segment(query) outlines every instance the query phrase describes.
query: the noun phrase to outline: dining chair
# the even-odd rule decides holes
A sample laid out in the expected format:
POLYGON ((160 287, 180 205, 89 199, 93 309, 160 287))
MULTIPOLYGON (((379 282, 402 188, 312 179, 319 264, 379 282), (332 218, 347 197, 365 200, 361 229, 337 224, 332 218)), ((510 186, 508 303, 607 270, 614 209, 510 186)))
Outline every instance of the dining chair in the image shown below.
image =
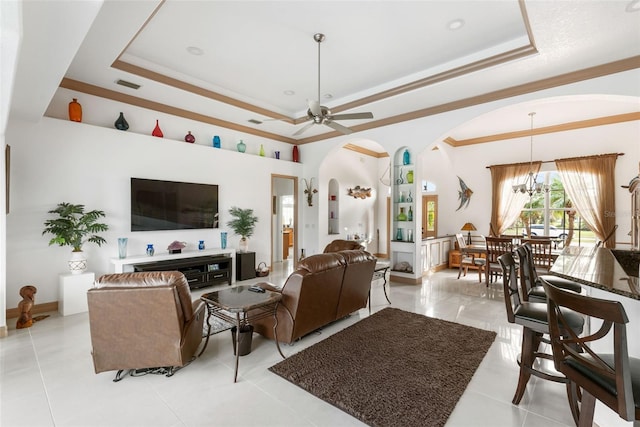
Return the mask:
POLYGON ((550 270, 553 263, 552 246, 552 241, 549 239, 539 239, 525 239, 521 240, 521 244, 528 244, 531 249, 533 265, 537 272, 542 273, 546 273, 550 270))
POLYGON ((535 267, 533 250, 530 243, 526 243, 515 249, 519 262, 519 274, 523 301, 542 302, 547 302, 547 296, 542 285, 541 278, 559 287, 578 293, 582 293, 582 287, 579 283, 553 275, 547 274, 539 275, 535 267))
POLYGON ((468 246, 463 235, 460 233, 456 233, 456 238, 461 254, 461 261, 460 259, 458 278, 459 279, 463 270, 465 278, 469 268, 471 267, 477 268, 479 277, 479 282, 482 282, 482 274, 485 268, 486 263, 486 259, 482 258, 475 253, 465 252, 465 250, 468 246))
POLYGON ((499 275, 502 275, 502 269, 498 261, 498 258, 505 253, 510 253, 513 249, 513 238, 491 237, 490 236, 485 238, 486 248, 486 262, 485 277, 487 286, 495 280, 496 280, 499 275))
MULTIPOLYGON (((543 364, 537 363, 539 359, 553 360, 553 355, 540 350, 541 343, 549 343, 550 339, 544 338, 549 335, 550 324, 546 302, 527 302, 521 300, 517 282, 517 272, 516 263, 511 253, 507 252, 499 257, 498 261, 503 271, 503 281, 504 298, 508 323, 517 324, 523 327, 518 384, 512 402, 517 405, 522 398, 531 375, 550 381, 566 384, 568 398, 571 405, 571 411, 575 421, 578 415, 576 392, 569 380, 563 375, 558 375, 539 369, 543 364)), ((564 311, 566 321, 559 330, 563 336, 579 335, 583 330, 584 318, 576 312, 564 311), (571 330, 571 335, 565 330, 571 330)))
MULTIPOLYGON (((555 368, 564 375, 575 385, 571 388, 575 392, 579 387, 582 395, 577 425, 581 427, 592 426, 596 400, 602 402, 626 421, 640 421, 640 359, 630 358, 628 354, 626 325, 629 321, 624 308, 620 302, 579 295, 559 288, 543 281, 543 286, 548 296, 548 310, 550 335, 555 368), (566 309, 603 321, 598 330, 581 337, 577 331, 570 330, 570 334, 566 335, 562 328, 571 322, 567 317, 566 309), (612 349, 612 353, 601 353, 593 350, 596 341, 612 349)), ((575 395, 568 398, 574 400, 575 395)))

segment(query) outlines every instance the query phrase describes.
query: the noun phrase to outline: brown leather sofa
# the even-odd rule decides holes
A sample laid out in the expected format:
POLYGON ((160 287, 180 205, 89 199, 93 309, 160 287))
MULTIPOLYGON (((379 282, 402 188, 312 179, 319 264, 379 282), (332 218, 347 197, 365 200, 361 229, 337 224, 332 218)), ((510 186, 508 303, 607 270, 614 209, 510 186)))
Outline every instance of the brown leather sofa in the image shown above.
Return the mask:
POLYGON ((162 368, 160 373, 164 373, 170 376, 179 368, 184 366, 191 361, 202 339, 205 310, 204 303, 198 299, 192 301, 188 282, 182 273, 175 271, 146 272, 102 275, 96 282, 95 287, 87 292, 93 361, 96 373, 114 370, 118 370, 115 381, 122 379, 122 373, 130 370, 132 374, 153 368, 162 368))
MULTIPOLYGON (((280 342, 290 343, 332 322, 342 318, 357 310, 366 307, 372 278, 376 263, 376 258, 368 252, 361 250, 347 250, 339 252, 320 254, 307 257, 298 264, 298 269, 288 277, 281 290, 268 283, 259 283, 260 287, 282 293, 282 299, 277 308, 277 337, 280 342)), ((274 317, 267 317, 254 322, 254 331, 268 338, 274 339, 274 317)))
POLYGON ((356 241, 336 239, 327 245, 322 253, 326 253, 337 252, 347 250, 363 250, 366 248, 356 241))

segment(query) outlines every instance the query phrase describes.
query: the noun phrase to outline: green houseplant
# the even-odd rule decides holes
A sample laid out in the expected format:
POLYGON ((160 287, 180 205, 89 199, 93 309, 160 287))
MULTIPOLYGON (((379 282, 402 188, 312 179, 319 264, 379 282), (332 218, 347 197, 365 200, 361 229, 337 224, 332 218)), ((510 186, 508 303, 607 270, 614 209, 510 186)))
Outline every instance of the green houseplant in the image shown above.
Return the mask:
POLYGON ((105 217, 104 211, 96 210, 85 212, 85 206, 80 204, 72 204, 64 202, 58 204, 55 209, 48 211, 49 214, 55 214, 56 218, 45 220, 42 235, 49 233, 53 235, 49 242, 49 245, 72 246, 72 256, 69 262, 69 267, 72 273, 80 273, 86 269, 86 259, 82 251, 82 245, 86 242, 91 242, 100 246, 107 241, 97 234, 108 230, 108 225, 98 222, 100 218, 105 217))
POLYGON ((252 236, 258 219, 253 213, 253 209, 243 209, 236 207, 230 207, 229 212, 233 218, 227 224, 237 235, 241 236, 239 248, 240 251, 247 251, 248 247, 248 238, 252 236))

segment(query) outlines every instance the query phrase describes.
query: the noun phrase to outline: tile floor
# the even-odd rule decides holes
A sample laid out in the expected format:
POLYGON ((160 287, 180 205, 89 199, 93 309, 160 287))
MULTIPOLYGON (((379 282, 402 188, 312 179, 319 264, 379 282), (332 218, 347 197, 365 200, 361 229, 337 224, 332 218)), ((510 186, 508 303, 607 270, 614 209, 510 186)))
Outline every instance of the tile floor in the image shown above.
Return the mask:
MULTIPOLYGON (((52 316, 24 330, 10 329, 9 336, 0 340, 0 426, 340 426, 357 426, 363 424, 341 411, 316 398, 268 371, 268 367, 281 360, 273 343, 255 334, 252 353, 240 359, 238 383, 232 382, 234 365, 230 335, 227 331, 213 336, 204 355, 171 378, 161 376, 127 377, 119 383, 112 383, 113 373, 94 374, 90 353, 90 340, 87 313, 64 317, 52 312, 52 316)), ((573 426, 563 386, 532 378, 522 401, 518 407, 510 404, 517 382, 516 358, 520 347, 521 329, 506 322, 502 292, 496 284, 488 288, 478 283, 476 274, 457 280, 455 270, 446 270, 424 278, 422 285, 405 285, 392 283, 388 292, 393 307, 498 332, 497 338, 449 419, 447 426, 573 426)), ((291 345, 283 345, 283 353, 290 355, 369 315, 367 308, 291 345)), ((372 290, 372 308, 375 312, 387 306, 380 281, 374 282, 372 290)), ((268 280, 281 285, 288 272, 286 268, 281 273, 272 273, 268 280)), ((265 279, 261 278, 241 283, 245 285, 265 279)), ((16 327, 14 319, 8 321, 10 328, 16 327)))

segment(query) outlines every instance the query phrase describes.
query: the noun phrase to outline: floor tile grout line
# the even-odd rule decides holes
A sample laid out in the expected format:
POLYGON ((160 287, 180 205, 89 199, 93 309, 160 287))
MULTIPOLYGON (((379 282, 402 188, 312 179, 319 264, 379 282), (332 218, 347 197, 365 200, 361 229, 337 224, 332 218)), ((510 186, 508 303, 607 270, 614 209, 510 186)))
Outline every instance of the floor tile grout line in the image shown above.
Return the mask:
POLYGON ((34 355, 38 371, 42 384, 49 412, 53 426, 57 425, 53 411, 52 405, 50 397, 44 377, 34 337, 30 328, 28 331, 34 355))

